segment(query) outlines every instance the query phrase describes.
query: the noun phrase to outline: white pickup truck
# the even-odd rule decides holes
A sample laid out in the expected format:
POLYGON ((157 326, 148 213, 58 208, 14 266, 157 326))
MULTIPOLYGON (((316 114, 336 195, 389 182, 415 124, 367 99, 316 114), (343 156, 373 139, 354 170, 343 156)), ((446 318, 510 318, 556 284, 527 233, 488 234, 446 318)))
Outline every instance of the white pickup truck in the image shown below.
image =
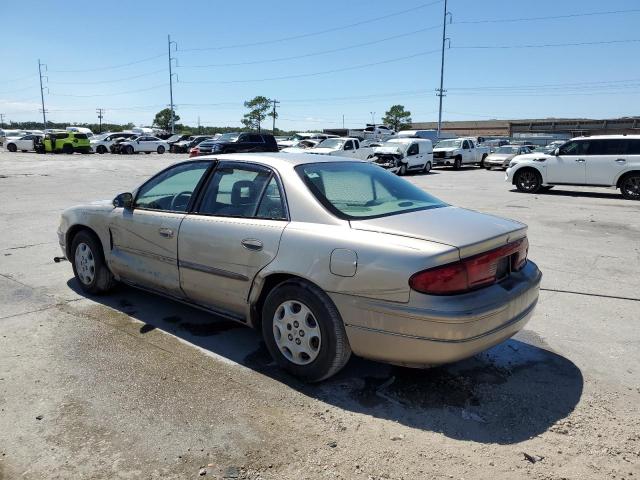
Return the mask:
POLYGON ((346 137, 339 137, 335 138, 329 138, 322 141, 315 147, 304 151, 308 153, 330 155, 355 158, 363 160, 370 159, 373 155, 373 149, 370 147, 362 147, 358 139, 346 137))
POLYGON ((489 147, 479 146, 473 138, 459 138, 454 139, 443 140, 437 143, 433 150, 433 159, 435 165, 451 165, 455 170, 460 169, 462 165, 473 164, 484 166, 484 160, 490 154, 489 147))

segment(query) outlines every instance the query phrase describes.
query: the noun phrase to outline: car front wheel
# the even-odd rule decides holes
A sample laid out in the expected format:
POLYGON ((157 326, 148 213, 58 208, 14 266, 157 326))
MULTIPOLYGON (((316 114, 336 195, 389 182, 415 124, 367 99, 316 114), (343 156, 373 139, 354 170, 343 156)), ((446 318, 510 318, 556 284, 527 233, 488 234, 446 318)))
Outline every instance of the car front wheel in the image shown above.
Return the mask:
POLYGON ((165 147, 161 145, 157 147, 157 153, 160 154, 164 154, 165 152, 165 147))
POLYGON ((134 149, 133 146, 127 146, 125 150, 125 153, 129 154, 133 154, 134 153, 134 149))
POLYGON ((101 294, 106 292, 114 286, 115 280, 105 261, 101 244, 97 237, 93 234, 87 231, 82 231, 75 235, 72 241, 71 252, 71 260, 74 274, 84 292, 91 294, 101 294))
POLYGON ((8 151, 13 153, 17 151, 17 146, 14 144, 8 144, 6 148, 7 148, 8 151))
POLYGON ((423 172, 424 174, 428 174, 432 168, 432 166, 431 162, 427 162, 423 168, 423 172))
POLYGON ((309 283, 299 280, 290 280, 282 283, 269 293, 264 304, 262 314, 262 332, 267 348, 278 365, 292 374, 307 382, 318 382, 335 374, 348 362, 351 352, 341 316, 330 298, 319 288, 309 283))
POLYGON ((526 168, 518 171, 515 175, 515 184, 517 189, 522 192, 529 193, 535 193, 539 191, 542 183, 542 179, 540 175, 536 170, 530 168, 526 168))
POLYGON ((621 194, 625 199, 634 200, 640 200, 640 174, 631 174, 624 178, 620 185, 621 194))

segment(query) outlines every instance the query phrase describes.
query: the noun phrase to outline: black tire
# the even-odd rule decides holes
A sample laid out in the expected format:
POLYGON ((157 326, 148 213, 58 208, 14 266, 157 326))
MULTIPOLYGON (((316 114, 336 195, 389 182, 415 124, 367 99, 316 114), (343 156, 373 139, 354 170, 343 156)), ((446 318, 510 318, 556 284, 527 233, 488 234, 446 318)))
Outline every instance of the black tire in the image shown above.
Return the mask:
POLYGON ((422 171, 423 174, 427 174, 431 171, 432 167, 432 163, 429 161, 428 161, 423 168, 422 171))
POLYGON ((157 147, 157 153, 160 154, 164 154, 165 152, 165 147, 161 145, 157 147))
POLYGON ((457 157, 454 159, 453 168, 455 170, 460 170, 460 169, 462 166, 462 159, 461 157, 457 157))
POLYGON ((132 154, 134 153, 134 149, 133 146, 129 145, 127 147, 126 145, 125 152, 127 154, 132 154))
MULTIPOLYGON (((320 288, 301 280, 289 280, 280 284, 269 293, 265 301, 262 311, 262 332, 268 350, 273 358, 280 367, 306 382, 318 382, 330 377, 342 369, 349 359, 351 354, 351 349, 346 334, 343 321, 337 309, 331 300, 320 288), (304 305, 310 310, 313 320, 320 332, 320 337, 317 355, 309 364, 298 364, 291 360, 283 353, 286 349, 281 350, 276 341, 276 330, 274 326, 274 317, 283 304, 289 301, 304 305)), ((295 330, 299 327, 291 327, 295 330)))
POLYGON ((68 154, 72 154, 74 153, 74 149, 72 145, 70 144, 64 144, 62 150, 63 153, 68 154))
POLYGON ((484 168, 485 166, 485 160, 487 156, 488 155, 483 155, 481 160, 480 164, 479 164, 481 168, 484 168))
POLYGON ((640 173, 633 173, 626 176, 621 180, 620 185, 620 190, 622 195, 625 199, 632 200, 640 200, 640 173))
POLYGON ((11 143, 6 145, 8 146, 6 147, 9 152, 15 153, 17 150, 17 146, 14 144, 11 143))
POLYGON ((99 154, 103 154, 107 153, 107 148, 103 145, 99 145, 97 148, 97 153, 99 154))
POLYGON ((398 164, 398 168, 397 175, 399 176, 403 176, 407 175, 407 164, 405 163, 399 162, 398 164))
POLYGON ((69 260, 72 264, 74 274, 82 290, 87 293, 95 295, 99 295, 107 292, 112 289, 116 282, 105 261, 101 243, 97 237, 92 233, 86 230, 82 230, 75 235, 72 240, 69 260), (88 248, 93 264, 93 271, 90 265, 82 264, 81 254, 86 254, 88 248), (88 282, 88 274, 92 274, 92 278, 88 282))
POLYGON ((525 193, 535 193, 539 191, 541 187, 542 183, 542 178, 540 174, 537 170, 530 168, 524 168, 515 173, 514 182, 518 190, 525 193))

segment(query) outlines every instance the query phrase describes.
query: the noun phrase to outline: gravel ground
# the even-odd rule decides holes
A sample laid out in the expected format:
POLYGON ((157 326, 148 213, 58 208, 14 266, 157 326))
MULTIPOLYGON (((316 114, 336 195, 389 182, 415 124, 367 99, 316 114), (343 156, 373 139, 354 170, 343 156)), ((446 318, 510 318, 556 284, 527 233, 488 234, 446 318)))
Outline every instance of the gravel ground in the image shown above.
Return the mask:
POLYGON ((73 204, 112 196, 130 189, 161 168, 184 157, 175 155, 58 155, 12 154, 0 150, 0 366, 0 479, 82 478, 395 479, 439 478, 632 479, 640 476, 640 204, 621 199, 616 191, 605 189, 556 189, 545 195, 521 195, 503 181, 503 173, 470 168, 455 172, 444 168, 408 179, 451 204, 514 218, 530 225, 530 255, 545 273, 539 306, 527 328, 512 339, 467 361, 431 370, 411 370, 353 358, 339 375, 319 385, 303 385, 276 369, 256 332, 160 297, 123 287, 107 297, 87 298, 80 293, 68 262, 56 264, 52 260, 59 252, 55 233, 60 211, 73 204))

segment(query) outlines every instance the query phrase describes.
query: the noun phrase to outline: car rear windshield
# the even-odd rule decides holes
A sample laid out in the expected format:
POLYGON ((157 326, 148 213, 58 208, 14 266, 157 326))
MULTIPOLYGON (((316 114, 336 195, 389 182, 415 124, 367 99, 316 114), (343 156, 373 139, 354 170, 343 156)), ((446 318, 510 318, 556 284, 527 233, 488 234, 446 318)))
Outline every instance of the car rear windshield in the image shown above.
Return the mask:
POLYGON ((329 162, 325 163, 303 164, 296 167, 297 172, 317 199, 329 210, 339 218, 348 219, 367 219, 400 214, 413 211, 444 207, 446 204, 405 180, 374 164, 361 162, 329 162))

